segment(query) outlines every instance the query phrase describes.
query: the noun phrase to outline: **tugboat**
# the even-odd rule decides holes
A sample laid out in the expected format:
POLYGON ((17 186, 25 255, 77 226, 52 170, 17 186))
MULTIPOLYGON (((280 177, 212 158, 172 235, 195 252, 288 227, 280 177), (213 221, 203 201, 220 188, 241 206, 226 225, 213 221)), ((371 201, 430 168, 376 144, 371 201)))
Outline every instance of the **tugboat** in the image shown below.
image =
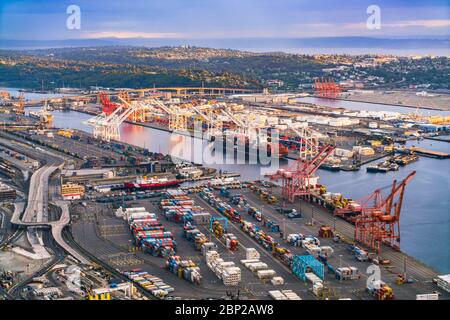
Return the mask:
POLYGON ((340 171, 341 167, 337 164, 325 163, 321 165, 320 165, 319 169, 321 169, 331 171, 340 171))
POLYGON ((340 166, 340 170, 345 171, 357 171, 361 168, 359 166, 355 164, 350 164, 352 165, 344 165, 340 166))

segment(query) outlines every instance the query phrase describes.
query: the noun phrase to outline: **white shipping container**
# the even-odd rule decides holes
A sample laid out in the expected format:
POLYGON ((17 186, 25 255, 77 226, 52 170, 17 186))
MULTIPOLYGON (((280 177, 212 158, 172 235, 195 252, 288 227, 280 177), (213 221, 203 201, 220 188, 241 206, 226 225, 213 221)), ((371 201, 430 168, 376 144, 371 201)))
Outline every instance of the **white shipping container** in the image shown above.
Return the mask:
POLYGON ((276 272, 274 270, 270 269, 268 270, 260 270, 256 273, 258 278, 260 279, 264 279, 273 278, 275 275, 276 277, 276 272))
POLYGON ((323 284, 321 282, 317 282, 313 284, 313 291, 314 295, 319 296, 321 293, 323 289, 323 284))
POLYGON ((247 259, 239 261, 247 268, 248 268, 248 264, 255 263, 255 262, 259 262, 259 259, 247 259))
POLYGON ((323 283, 323 281, 316 275, 313 273, 309 272, 304 274, 308 281, 309 281, 313 284, 318 283, 323 283))
POLYGON ((284 279, 282 277, 276 276, 278 277, 273 277, 271 280, 272 285, 283 285, 284 283, 284 279))
POLYGON ((275 300, 288 300, 288 298, 282 293, 278 290, 272 290, 274 291, 269 291, 269 293, 270 297, 271 297, 275 300))
POLYGON ((253 272, 255 272, 260 270, 264 270, 268 269, 268 265, 265 263, 260 262, 258 263, 251 264, 247 267, 253 272))
POLYGON ((417 294, 416 296, 416 300, 439 300, 439 295, 435 293, 430 293, 432 294, 417 294))
POLYGON ((296 293, 291 290, 282 290, 281 293, 285 295, 288 299, 289 300, 302 300, 296 293))
POLYGON ((258 251, 254 248, 246 248, 246 259, 259 259, 260 257, 260 255, 258 251))

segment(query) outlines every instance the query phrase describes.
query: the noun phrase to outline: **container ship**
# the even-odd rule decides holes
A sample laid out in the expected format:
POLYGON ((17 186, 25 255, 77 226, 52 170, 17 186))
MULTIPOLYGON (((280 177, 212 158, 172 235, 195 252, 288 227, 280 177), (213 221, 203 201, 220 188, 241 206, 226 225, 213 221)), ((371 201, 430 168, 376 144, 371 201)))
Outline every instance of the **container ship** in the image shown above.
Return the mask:
POLYGON ((160 178, 156 177, 149 178, 145 177, 138 177, 135 182, 125 182, 124 184, 124 188, 128 189, 141 190, 145 190, 162 188, 173 187, 179 186, 181 183, 181 181, 177 179, 160 178))

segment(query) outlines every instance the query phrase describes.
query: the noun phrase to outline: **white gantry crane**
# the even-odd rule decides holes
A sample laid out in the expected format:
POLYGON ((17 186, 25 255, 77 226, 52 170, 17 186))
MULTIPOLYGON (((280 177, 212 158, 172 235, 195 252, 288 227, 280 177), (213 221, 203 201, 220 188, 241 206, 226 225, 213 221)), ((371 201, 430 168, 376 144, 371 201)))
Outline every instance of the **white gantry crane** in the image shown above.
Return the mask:
POLYGON ((212 105, 202 105, 200 106, 194 106, 193 105, 192 110, 194 110, 196 114, 200 116, 202 119, 207 125, 206 137, 209 139, 210 137, 217 136, 217 135, 222 136, 223 130, 223 123, 219 118, 218 120, 217 116, 210 110, 215 107, 212 105), (207 110, 206 114, 203 110, 207 110))
POLYGON ((173 106, 171 107, 166 106, 162 101, 156 100, 151 100, 151 103, 154 104, 168 114, 169 118, 169 129, 172 130, 181 130, 185 131, 187 130, 187 126, 188 118, 193 114, 185 110, 173 106))
POLYGON ((226 108, 225 108, 221 110, 224 115, 226 116, 235 124, 236 128, 236 133, 238 134, 247 135, 249 130, 248 129, 248 125, 234 115, 226 108))
POLYGON ((127 108, 122 105, 118 106, 111 114, 107 115, 104 112, 86 121, 86 124, 93 125, 93 132, 94 138, 98 138, 108 142, 112 140, 120 140, 120 132, 119 128, 122 123, 127 119, 131 118, 137 120, 137 118, 144 114, 146 106, 139 102, 132 102, 131 104, 121 99, 128 107, 127 108))
POLYGON ((313 158, 318 154, 319 150, 319 141, 320 133, 314 131, 306 127, 300 129, 290 128, 293 131, 300 137, 299 146, 299 155, 300 159, 304 160, 308 158, 313 158))

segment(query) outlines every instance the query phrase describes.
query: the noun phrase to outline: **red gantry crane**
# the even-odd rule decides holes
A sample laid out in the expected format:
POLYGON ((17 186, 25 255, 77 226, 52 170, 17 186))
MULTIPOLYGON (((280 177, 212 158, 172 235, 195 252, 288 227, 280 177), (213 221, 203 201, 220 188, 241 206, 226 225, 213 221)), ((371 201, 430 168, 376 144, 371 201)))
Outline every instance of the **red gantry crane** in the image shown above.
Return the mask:
POLYGON ((109 115, 120 105, 112 102, 111 102, 106 92, 100 92, 99 95, 99 99, 102 105, 102 113, 104 113, 105 115, 109 115))
MULTIPOLYGON (((110 100, 108 94, 105 92, 100 92, 99 95, 99 99, 102 105, 102 112, 106 114, 104 115, 109 115, 115 111, 121 104, 119 103, 115 103, 110 100)), ((128 92, 124 91, 120 91, 118 95, 118 98, 123 101, 124 100, 129 104, 131 101, 128 92)))
POLYGON ((394 179, 390 194, 384 199, 382 195, 382 189, 378 189, 368 196, 355 203, 351 203, 341 209, 336 209, 334 213, 341 216, 349 215, 354 215, 351 219, 355 224, 355 240, 375 250, 380 253, 380 244, 384 243, 396 249, 400 248, 400 216, 403 199, 406 186, 416 174, 416 171, 412 171, 399 185, 394 179))
POLYGON ((329 78, 321 77, 323 78, 316 78, 314 88, 315 86, 315 94, 320 97, 327 98, 336 98, 340 95, 341 91, 341 87, 337 84, 335 83, 333 79, 329 78))
POLYGON ((314 188, 317 180, 314 176, 315 172, 326 159, 329 156, 334 152, 335 147, 330 145, 325 145, 318 153, 315 157, 310 160, 304 160, 298 159, 292 167, 287 170, 279 169, 275 174, 267 175, 272 180, 282 180, 282 195, 292 203, 294 202, 296 196, 301 196, 310 194, 312 189, 314 188))

